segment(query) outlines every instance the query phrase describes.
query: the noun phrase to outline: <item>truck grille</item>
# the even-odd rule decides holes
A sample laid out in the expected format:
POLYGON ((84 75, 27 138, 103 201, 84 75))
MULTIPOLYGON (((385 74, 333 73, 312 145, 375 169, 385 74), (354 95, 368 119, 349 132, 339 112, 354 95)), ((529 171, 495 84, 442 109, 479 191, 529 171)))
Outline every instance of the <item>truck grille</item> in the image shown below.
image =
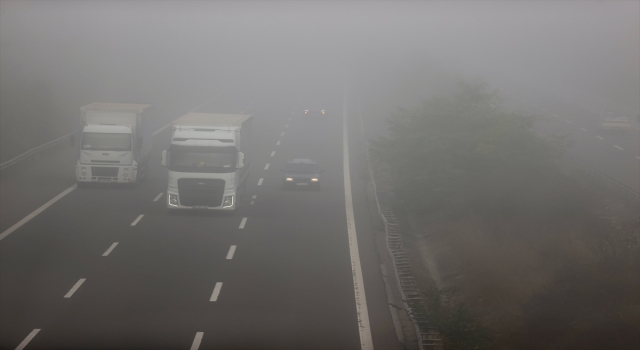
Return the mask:
POLYGON ((222 197, 224 193, 225 181, 221 179, 192 179, 185 178, 177 180, 180 199, 180 204, 187 206, 198 206, 217 207, 222 204, 222 197))
POLYGON ((117 177, 119 168, 117 167, 100 167, 92 166, 91 168, 92 176, 115 177, 117 177))

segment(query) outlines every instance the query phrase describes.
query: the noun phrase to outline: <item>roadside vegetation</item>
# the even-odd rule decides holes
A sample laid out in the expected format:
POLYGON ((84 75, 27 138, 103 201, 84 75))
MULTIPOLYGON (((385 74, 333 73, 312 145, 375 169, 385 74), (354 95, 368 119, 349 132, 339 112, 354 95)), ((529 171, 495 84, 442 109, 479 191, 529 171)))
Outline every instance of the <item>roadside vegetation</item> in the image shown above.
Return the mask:
POLYGON ((563 153, 571 144, 564 138, 539 136, 533 129, 536 117, 506 110, 501 96, 481 82, 460 83, 459 89, 450 95, 432 97, 416 108, 397 110, 388 120, 388 133, 372 141, 370 152, 377 178, 383 179, 394 191, 397 209, 415 218, 422 234, 436 237, 446 243, 461 266, 461 277, 455 286, 425 291, 425 303, 432 322, 442 331, 447 349, 637 349, 640 342, 640 261, 638 208, 628 207, 595 182, 577 175, 564 162, 563 153))

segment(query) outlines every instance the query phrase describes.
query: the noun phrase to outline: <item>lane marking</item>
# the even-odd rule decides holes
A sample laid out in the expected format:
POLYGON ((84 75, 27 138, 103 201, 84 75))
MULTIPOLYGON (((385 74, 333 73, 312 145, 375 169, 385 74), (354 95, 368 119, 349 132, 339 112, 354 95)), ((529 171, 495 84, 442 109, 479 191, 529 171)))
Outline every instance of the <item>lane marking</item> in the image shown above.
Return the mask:
POLYGON ((601 140, 603 140, 605 139, 601 137, 596 135, 597 138, 601 140))
POLYGON ((276 146, 279 146, 281 142, 279 139, 276 144, 276 146))
POLYGON ((252 199, 256 199, 257 197, 257 195, 253 195, 252 198, 252 199))
POLYGON ((565 120, 566 123, 571 124, 572 124, 572 122, 567 120, 565 120))
POLYGON ((635 156, 636 158, 640 160, 640 156, 635 156))
POLYGON ((547 112, 547 110, 543 108, 542 107, 542 111, 547 112))
POLYGON ((270 156, 273 157, 275 155, 275 151, 272 151, 270 156))
POLYGON ((210 301, 213 302, 217 301, 219 295, 223 284, 222 282, 217 282, 214 288, 213 292, 211 296, 210 301))
POLYGON ((4 239, 13 232, 31 220, 46 209, 65 196, 69 193, 77 188, 77 184, 75 184, 70 187, 59 194, 47 202, 31 213, 9 228, 0 234, 0 240, 4 239))
POLYGON ((361 350, 373 350, 373 345, 363 279, 357 238, 350 177, 349 158, 348 132, 347 121, 347 87, 345 82, 344 100, 343 105, 343 163, 345 198, 346 216, 351 263, 354 286, 354 290, 360 336, 361 350))
POLYGON ((264 170, 268 170, 270 165, 268 162, 265 166, 264 170))
POLYGON ((65 295, 64 298, 70 298, 77 290, 86 280, 86 278, 81 278, 65 295))
POLYGON ((556 114, 553 114, 554 117, 558 118, 560 117, 556 114))
POLYGON ((280 136, 284 136, 285 132, 283 131, 280 135, 280 136))
POLYGON ((228 253, 226 257, 227 260, 231 260, 233 257, 236 250, 237 245, 231 245, 229 249, 228 253))
POLYGON ((140 214, 131 224, 130 226, 134 226, 141 220, 144 215, 145 214, 140 214))
POLYGON ((617 145, 615 145, 613 146, 620 150, 625 150, 623 148, 617 145))
POLYGON ((203 336, 203 332, 197 332, 194 339, 192 344, 190 350, 198 350, 202 340, 203 336))
POLYGON ((247 219, 247 217, 243 217, 239 226, 239 229, 244 229, 247 219))
POLYGON ((41 329, 33 329, 29 334, 16 348, 16 350, 20 350, 24 349, 33 338, 38 334, 41 329))
POLYGON ((115 242, 101 255, 104 256, 108 256, 111 252, 118 244, 120 242, 115 242))
POLYGON ((253 205, 254 203, 254 201, 251 201, 250 204, 253 205))
POLYGON ((289 116, 288 121, 291 121, 293 119, 290 117, 289 116))
POLYGON ((581 127, 580 126, 580 130, 587 132, 587 130, 581 127))
POLYGON ((164 192, 160 193, 155 197, 156 198, 152 201, 156 202, 163 196, 164 192))
POLYGON ((259 186, 261 186, 263 182, 263 178, 260 178, 257 184, 259 186))
POLYGON ((286 123, 285 128, 288 128, 289 124, 287 124, 286 123))
POLYGON ((291 115, 294 115, 294 112, 292 110, 291 115))

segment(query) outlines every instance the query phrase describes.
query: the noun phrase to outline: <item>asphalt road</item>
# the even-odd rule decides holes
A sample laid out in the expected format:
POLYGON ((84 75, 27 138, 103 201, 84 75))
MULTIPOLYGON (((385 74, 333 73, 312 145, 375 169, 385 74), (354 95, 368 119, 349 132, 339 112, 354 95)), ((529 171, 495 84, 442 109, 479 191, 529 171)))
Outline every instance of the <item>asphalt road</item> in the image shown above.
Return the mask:
MULTIPOLYGON (((361 329, 356 302, 346 216, 343 164, 342 94, 327 102, 328 119, 307 119, 300 116, 299 97, 280 92, 253 89, 211 94, 218 97, 199 106, 198 112, 247 113, 255 115, 253 152, 249 155, 250 169, 248 196, 235 216, 212 213, 167 214, 164 205, 168 171, 159 164, 161 150, 169 146, 168 128, 155 135, 150 178, 135 188, 103 187, 72 189, 74 152, 67 148, 4 175, 0 184, 0 228, 3 232, 70 186, 71 191, 0 241, 0 349, 110 349, 361 349, 361 329), (321 191, 282 191, 282 166, 292 157, 313 157, 324 170, 321 191)), ((394 332, 371 230, 361 170, 362 150, 353 100, 347 103, 353 207, 369 324, 374 349, 403 349, 394 332)), ((179 116, 160 110, 156 128, 179 116)))

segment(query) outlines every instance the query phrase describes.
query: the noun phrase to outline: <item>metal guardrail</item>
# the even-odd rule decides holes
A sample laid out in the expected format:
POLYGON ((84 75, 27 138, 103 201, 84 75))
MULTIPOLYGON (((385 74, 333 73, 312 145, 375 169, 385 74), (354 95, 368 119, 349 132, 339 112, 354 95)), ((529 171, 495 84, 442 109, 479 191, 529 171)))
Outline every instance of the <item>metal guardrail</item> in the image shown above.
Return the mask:
POLYGON ((43 151, 53 147, 62 142, 70 138, 70 137, 76 133, 70 133, 61 137, 34 148, 26 152, 11 159, 0 164, 0 170, 4 170, 22 161, 43 151))

